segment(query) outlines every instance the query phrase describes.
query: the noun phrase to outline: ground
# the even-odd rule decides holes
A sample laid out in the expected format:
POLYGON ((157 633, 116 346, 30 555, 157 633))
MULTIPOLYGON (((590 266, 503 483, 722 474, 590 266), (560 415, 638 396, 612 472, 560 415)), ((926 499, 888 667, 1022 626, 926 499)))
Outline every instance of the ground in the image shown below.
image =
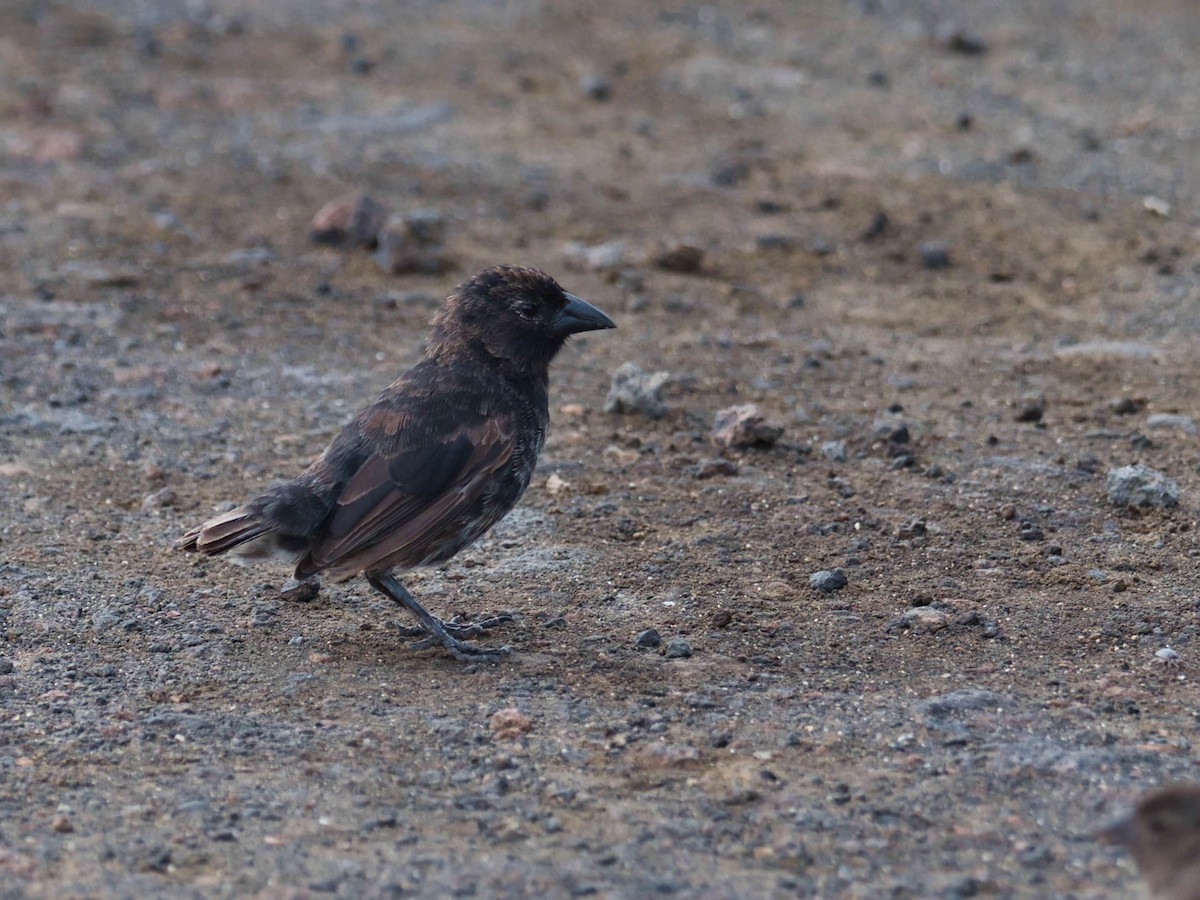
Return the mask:
POLYGON ((1197 436, 1200 18, 1187 2, 997 2, 500 2, 15 0, 0 7, 0 204, 0 897, 513 896, 1116 897, 1136 891, 1130 860, 1092 835, 1151 785, 1196 777, 1200 459, 1197 436), (326 586, 307 603, 281 594, 285 569, 246 569, 173 551, 174 539, 221 507, 301 470, 359 406, 416 359, 437 300, 472 271, 503 261, 538 265, 613 316, 620 328, 574 340, 555 362, 551 435, 532 489, 509 519, 445 569, 409 575, 411 590, 442 616, 513 612, 507 660, 475 665, 404 646, 401 612, 360 582, 326 586), (423 209, 445 235, 397 275, 359 247, 314 245, 308 223, 324 203, 363 192, 398 217, 423 209), (661 418, 604 411, 611 375, 625 361, 668 374, 661 418), (1109 499, 1107 472, 1139 462, 1179 484, 1178 507, 1126 508, 1109 499), (784 432, 773 446, 724 450, 711 441, 715 412, 750 402, 784 432), (824 593, 809 576, 837 568, 848 584, 824 593), (654 627, 660 648, 634 640, 654 627))

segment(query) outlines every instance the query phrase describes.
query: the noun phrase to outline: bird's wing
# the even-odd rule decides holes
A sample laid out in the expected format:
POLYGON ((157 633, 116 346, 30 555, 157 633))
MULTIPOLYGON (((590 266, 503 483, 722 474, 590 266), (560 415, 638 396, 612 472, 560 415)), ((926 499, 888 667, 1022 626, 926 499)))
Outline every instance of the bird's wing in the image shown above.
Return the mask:
POLYGON ((348 577, 391 559, 420 558, 426 552, 420 546, 436 536, 454 518, 475 503, 495 475, 511 458, 517 443, 515 423, 508 416, 476 416, 446 434, 419 441, 376 441, 377 449, 345 484, 321 533, 297 568, 297 578, 334 566, 341 577, 348 577))

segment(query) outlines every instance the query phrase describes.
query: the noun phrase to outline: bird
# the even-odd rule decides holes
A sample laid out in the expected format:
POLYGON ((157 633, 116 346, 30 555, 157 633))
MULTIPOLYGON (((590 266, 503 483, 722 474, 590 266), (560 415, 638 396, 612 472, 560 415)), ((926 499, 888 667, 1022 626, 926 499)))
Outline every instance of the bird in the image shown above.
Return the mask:
POLYGON ((566 291, 546 272, 514 264, 487 268, 457 286, 434 315, 423 359, 362 408, 302 474, 187 532, 175 543, 179 549, 209 556, 231 553, 235 562, 281 558, 293 564, 295 578, 303 581, 319 574, 337 583, 362 575, 370 586, 410 612, 419 625, 401 629, 415 648, 442 647, 457 659, 495 661, 511 651, 509 647, 485 647, 465 640, 514 619, 506 614, 470 624, 429 614, 396 576, 414 568, 441 565, 479 538, 511 510, 528 487, 549 426, 548 389, 550 363, 572 335, 617 326, 597 307, 566 291))
POLYGON ((1200 784, 1179 784, 1158 789, 1143 796, 1131 812, 1099 833, 1098 837, 1105 842, 1122 846, 1133 855, 1151 898, 1155 900, 1200 900, 1200 784))

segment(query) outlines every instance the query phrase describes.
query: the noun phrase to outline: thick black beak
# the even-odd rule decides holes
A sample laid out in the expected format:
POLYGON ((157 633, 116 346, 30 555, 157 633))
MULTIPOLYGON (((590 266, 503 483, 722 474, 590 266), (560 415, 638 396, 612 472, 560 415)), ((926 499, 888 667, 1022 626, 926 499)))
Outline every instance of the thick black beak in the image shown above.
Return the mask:
POLYGON ((578 297, 564 292, 567 303, 553 320, 553 329, 555 334, 563 337, 582 332, 615 328, 615 323, 597 308, 578 297))

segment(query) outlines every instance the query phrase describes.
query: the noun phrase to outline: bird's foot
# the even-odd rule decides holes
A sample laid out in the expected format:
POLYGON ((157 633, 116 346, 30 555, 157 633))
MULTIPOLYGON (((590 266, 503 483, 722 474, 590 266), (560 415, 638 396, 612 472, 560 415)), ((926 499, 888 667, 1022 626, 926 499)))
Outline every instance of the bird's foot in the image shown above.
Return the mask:
MULTIPOLYGON (((457 616, 449 620, 439 620, 444 631, 449 635, 459 639, 477 637, 487 630, 516 622, 515 618, 507 613, 485 619, 478 622, 467 622, 461 621, 461 617, 457 616)), ((429 630, 422 626, 397 626, 400 633, 403 637, 421 638, 431 636, 429 630)))
POLYGON ((397 626, 403 637, 418 638, 407 645, 414 650, 428 649, 440 645, 456 658, 465 661, 498 660, 512 651, 508 646, 494 647, 483 647, 465 642, 461 639, 480 636, 486 630, 515 622, 514 616, 505 614, 474 622, 463 622, 456 617, 447 621, 434 618, 438 626, 432 629, 421 626, 397 626))
POLYGON ((440 646, 457 659, 465 661, 498 661, 511 652, 511 648, 507 645, 496 647, 485 647, 461 641, 447 634, 443 639, 430 635, 408 644, 409 648, 415 650, 427 649, 440 646))

